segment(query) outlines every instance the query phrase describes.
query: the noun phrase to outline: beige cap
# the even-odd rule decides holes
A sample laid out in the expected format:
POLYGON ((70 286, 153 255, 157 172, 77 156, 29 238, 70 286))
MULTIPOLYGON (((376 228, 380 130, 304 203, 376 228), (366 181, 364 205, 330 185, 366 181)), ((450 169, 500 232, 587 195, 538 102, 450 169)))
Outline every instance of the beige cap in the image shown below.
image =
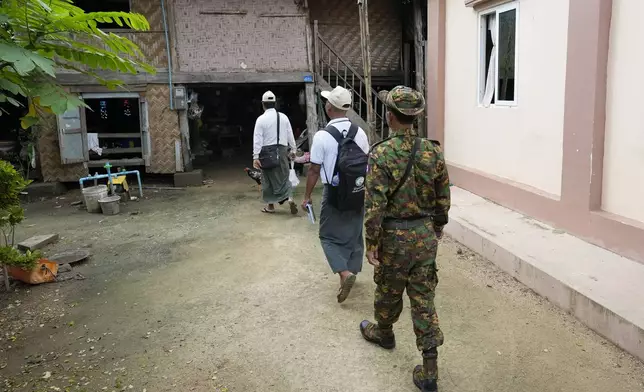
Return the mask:
POLYGON ((262 102, 276 102, 276 98, 274 94, 270 91, 268 91, 264 93, 262 97, 262 102))
POLYGON ((352 93, 344 87, 338 86, 331 91, 322 91, 321 96, 327 100, 331 105, 340 110, 347 111, 352 108, 352 93))

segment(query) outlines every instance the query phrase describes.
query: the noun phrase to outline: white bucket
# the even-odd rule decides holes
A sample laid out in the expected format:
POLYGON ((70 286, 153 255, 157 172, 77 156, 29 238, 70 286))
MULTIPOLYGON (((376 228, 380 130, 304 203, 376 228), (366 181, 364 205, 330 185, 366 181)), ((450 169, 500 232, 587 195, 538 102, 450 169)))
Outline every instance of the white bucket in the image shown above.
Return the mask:
POLYGON ((103 198, 99 200, 100 207, 104 215, 115 215, 119 214, 120 210, 119 204, 121 199, 117 194, 116 196, 111 196, 103 198))
POLYGON ((82 193, 84 198, 84 202, 88 212, 93 213, 101 213, 101 208, 99 202, 100 199, 107 197, 108 191, 106 185, 101 185, 82 189, 82 193))

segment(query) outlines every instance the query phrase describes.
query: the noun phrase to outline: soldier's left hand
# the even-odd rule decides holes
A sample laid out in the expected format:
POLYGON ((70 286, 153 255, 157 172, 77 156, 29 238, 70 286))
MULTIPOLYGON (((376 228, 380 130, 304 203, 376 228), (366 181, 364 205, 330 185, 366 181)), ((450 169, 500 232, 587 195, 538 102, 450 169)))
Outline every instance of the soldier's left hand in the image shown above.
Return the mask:
POLYGON ((378 252, 376 251, 367 251, 366 254, 367 259, 369 263, 370 264, 375 267, 379 266, 380 264, 379 260, 378 259, 378 252))

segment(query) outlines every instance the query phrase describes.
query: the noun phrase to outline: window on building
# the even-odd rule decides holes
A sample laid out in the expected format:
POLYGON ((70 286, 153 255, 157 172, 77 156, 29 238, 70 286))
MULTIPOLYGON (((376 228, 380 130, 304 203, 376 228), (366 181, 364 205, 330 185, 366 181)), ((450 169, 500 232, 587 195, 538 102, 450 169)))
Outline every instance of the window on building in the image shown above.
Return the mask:
POLYGON ((517 88, 516 84, 517 70, 517 23, 518 7, 515 1, 509 4, 481 12, 480 17, 480 56, 479 103, 486 107, 493 105, 503 105, 510 106, 517 103, 517 88))
MULTIPOLYGON (((131 12, 131 1, 129 0, 74 0, 74 4, 86 12, 131 12)), ((116 28, 121 29, 128 29, 126 25, 122 26, 112 23, 99 23, 98 27, 102 29, 116 28)))

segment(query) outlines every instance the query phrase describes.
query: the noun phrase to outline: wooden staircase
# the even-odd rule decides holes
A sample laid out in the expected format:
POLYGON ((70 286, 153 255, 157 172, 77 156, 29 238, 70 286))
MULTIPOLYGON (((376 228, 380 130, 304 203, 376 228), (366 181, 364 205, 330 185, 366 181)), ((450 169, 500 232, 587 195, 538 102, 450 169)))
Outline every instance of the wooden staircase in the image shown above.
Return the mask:
MULTIPOLYGON (((319 91, 328 91, 337 86, 341 86, 353 92, 354 100, 353 109, 348 112, 349 119, 358 125, 369 134, 371 129, 376 140, 370 140, 371 144, 388 137, 388 128, 385 117, 386 109, 384 103, 378 96, 377 92, 372 88, 366 91, 365 81, 361 74, 346 61, 316 32, 315 37, 315 71, 316 85, 319 91), (373 106, 375 123, 370 126, 367 122, 367 100, 371 100, 373 106)), ((318 118, 325 118, 322 105, 318 105, 318 118)))

